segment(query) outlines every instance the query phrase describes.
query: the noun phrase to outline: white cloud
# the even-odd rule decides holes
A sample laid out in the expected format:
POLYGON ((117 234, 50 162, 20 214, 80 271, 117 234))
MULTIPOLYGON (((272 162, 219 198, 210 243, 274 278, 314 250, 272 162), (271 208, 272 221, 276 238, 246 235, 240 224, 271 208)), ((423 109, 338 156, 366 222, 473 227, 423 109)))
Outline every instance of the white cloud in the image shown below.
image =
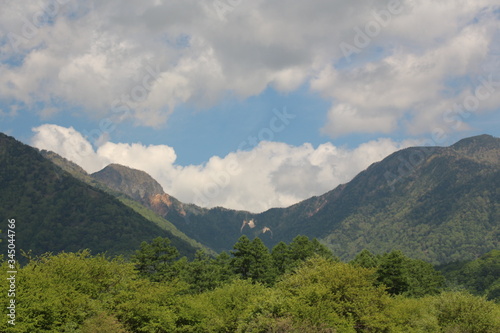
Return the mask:
MULTIPOLYGON (((390 132, 404 114, 417 117, 421 110, 435 106, 454 77, 476 75, 498 30, 498 20, 493 12, 498 6, 495 0, 459 1, 401 0, 401 13, 392 15, 388 24, 379 31, 361 51, 357 61, 347 68, 334 70, 334 76, 328 77, 332 64, 342 63, 343 55, 339 46, 341 42, 354 43, 356 26, 361 29, 374 20, 374 12, 387 11, 391 2, 379 0, 334 1, 328 0, 294 1, 249 1, 233 2, 232 8, 220 18, 213 3, 190 0, 156 1, 108 1, 75 0, 52 2, 60 5, 54 8, 23 1, 2 1, 0 17, 0 71, 0 100, 22 102, 46 116, 63 107, 75 106, 94 117, 102 117, 108 114, 116 101, 127 95, 133 95, 134 88, 141 87, 147 73, 146 67, 160 68, 160 73, 139 98, 128 98, 128 104, 133 111, 130 115, 139 125, 156 126, 166 121, 179 104, 188 103, 203 107, 212 106, 228 90, 244 98, 260 94, 268 85, 289 92, 308 82, 333 102, 330 120, 323 130, 331 135, 365 131, 374 118, 381 117, 369 131, 390 132), (349 105, 357 115, 347 114, 347 128, 340 132, 332 122, 338 122, 339 111, 349 105), (38 111, 38 102, 49 104, 38 111)), ((426 131, 425 126, 417 125, 415 131, 426 131)))
POLYGON ((96 155, 92 146, 83 136, 72 127, 68 128, 50 124, 46 124, 33 129, 34 134, 31 144, 37 148, 53 151, 81 166, 87 171, 92 172, 101 169, 111 162, 96 155))
POLYGON ((166 192, 184 202, 190 202, 209 207, 220 206, 228 208, 248 210, 258 212, 274 207, 288 206, 314 195, 322 194, 349 180, 372 163, 380 160, 397 150, 417 143, 409 141, 398 143, 388 139, 381 139, 365 143, 354 149, 337 147, 328 142, 315 148, 311 145, 292 146, 282 143, 262 141, 250 151, 235 151, 223 157, 213 156, 205 164, 184 166, 176 165, 176 155, 174 149, 165 145, 155 145, 129 144, 106 142, 95 151, 84 137, 72 128, 66 128, 54 125, 47 124, 33 129, 35 134, 31 143, 37 148, 51 150, 78 164, 89 172, 94 172, 111 163, 117 163, 145 171, 158 180, 166 192))
POLYGON ((312 81, 311 86, 313 90, 319 91, 333 99, 334 103, 328 114, 328 120, 323 131, 333 137, 356 132, 365 133, 390 133, 398 128, 398 123, 406 116, 412 116, 412 122, 406 125, 412 134, 431 132, 434 127, 442 123, 442 117, 447 105, 451 107, 453 103, 462 99, 461 95, 471 89, 469 84, 456 88, 447 86, 447 81, 452 80, 456 82, 465 78, 472 78, 485 72, 479 66, 488 60, 489 41, 491 33, 487 27, 477 26, 468 26, 444 43, 417 55, 399 49, 383 59, 371 61, 353 70, 342 69, 338 70, 329 65, 312 81))

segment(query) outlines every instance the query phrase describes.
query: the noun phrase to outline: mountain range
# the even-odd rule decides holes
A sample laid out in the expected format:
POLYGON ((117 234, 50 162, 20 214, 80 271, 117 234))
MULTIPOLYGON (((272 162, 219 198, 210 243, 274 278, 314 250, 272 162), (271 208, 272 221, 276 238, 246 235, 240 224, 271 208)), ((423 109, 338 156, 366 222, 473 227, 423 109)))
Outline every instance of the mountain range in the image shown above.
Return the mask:
MULTIPOLYGON (((131 208, 150 224, 150 235, 168 232, 179 242, 191 245, 190 251, 204 246, 217 252, 229 250, 242 234, 261 238, 270 248, 281 241, 287 242, 300 234, 317 238, 333 250, 335 254, 343 259, 349 259, 365 248, 377 254, 398 249, 415 258, 426 260, 436 264, 476 258, 500 246, 500 140, 487 134, 464 139, 449 147, 412 147, 394 153, 379 162, 373 164, 350 181, 322 195, 310 198, 286 208, 274 208, 258 214, 219 207, 209 209, 181 202, 164 191, 160 184, 145 172, 116 164, 112 164, 89 176, 82 168, 52 152, 39 152, 18 142, 14 145, 19 149, 29 151, 38 162, 46 166, 37 174, 58 173, 90 191, 122 205, 114 210, 126 209, 129 217, 131 208)), ((51 195, 59 200, 45 201, 44 205, 58 205, 72 211, 81 202, 72 202, 52 189, 51 195)), ((60 220, 60 216, 55 215, 45 218, 46 222, 53 221, 59 225, 56 230, 70 221, 60 220)), ((2 165, 16 158, 0 150, 2 165)), ((32 182, 35 176, 27 177, 19 176, 14 183, 32 182)), ((9 167, 19 174, 22 163, 17 162, 9 167)), ((6 209, 2 199, 0 213, 14 210, 12 204, 6 209)), ((13 146, 12 139, 1 135, 0 142, 9 141, 13 146)), ((30 194, 20 191, 21 199, 30 194)), ((25 230, 27 238, 35 236, 25 230)), ((111 223, 108 233, 116 226, 111 223)), ((141 238, 149 237, 142 231, 141 238)), ((0 178, 1 185, 7 180, 0 178)), ((61 246, 50 250, 61 250, 61 246)))
MULTIPOLYGON (((140 198, 141 202, 173 223, 179 230, 217 251, 229 250, 241 233, 253 237, 258 236, 270 247, 281 241, 288 242, 299 234, 316 237, 326 244, 341 258, 349 259, 365 248, 375 253, 381 253, 395 249, 399 249, 417 258, 437 263, 473 259, 499 246, 500 234, 500 139, 485 135, 462 140, 449 147, 414 147, 399 151, 372 165, 353 179, 320 196, 310 198, 287 208, 274 208, 259 214, 232 210, 219 207, 210 209, 184 204, 159 190, 158 184, 151 177, 148 181, 152 190, 140 198)), ((106 176, 121 171, 123 167, 111 165, 91 176, 118 191, 133 196, 122 184, 118 184, 115 177, 106 176)), ((131 177, 122 172, 125 183, 134 182, 131 177)))

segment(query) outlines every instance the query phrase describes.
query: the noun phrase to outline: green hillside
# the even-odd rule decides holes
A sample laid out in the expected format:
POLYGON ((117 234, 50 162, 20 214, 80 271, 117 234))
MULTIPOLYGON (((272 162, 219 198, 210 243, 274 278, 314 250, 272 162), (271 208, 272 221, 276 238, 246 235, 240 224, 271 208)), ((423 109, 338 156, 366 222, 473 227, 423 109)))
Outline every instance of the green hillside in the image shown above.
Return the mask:
MULTIPOLYGON (((147 207, 144 194, 147 193, 154 193, 163 192, 162 188, 157 182, 144 172, 132 169, 115 164, 106 167, 105 170, 108 170, 105 174, 109 175, 110 169, 127 175, 126 180, 131 176, 133 177, 133 183, 123 182, 120 178, 119 183, 123 183, 127 190, 126 191, 118 186, 112 186, 113 182, 108 181, 104 182, 105 177, 95 177, 96 174, 90 175, 82 168, 70 161, 51 151, 42 150, 40 153, 46 158, 66 171, 76 178, 91 186, 101 190, 117 198, 120 202, 134 210, 148 220, 154 223, 166 231, 174 237, 196 249, 201 249, 214 256, 216 252, 183 233, 173 224, 147 207), (144 196, 133 196, 140 192, 144 196)), ((115 182, 117 177, 122 178, 114 172, 111 177, 115 182)))
POLYGON ((169 211, 165 216, 187 235, 219 250, 228 249, 242 233, 251 237, 260 236, 268 246, 273 246, 280 241, 291 241, 298 233, 320 239, 342 258, 348 260, 365 248, 375 253, 382 253, 394 250, 401 250, 414 258, 427 260, 435 264, 463 260, 472 260, 500 246, 500 139, 485 135, 465 139, 449 147, 415 147, 401 150, 374 164, 350 181, 323 195, 311 198, 287 208, 274 208, 260 214, 254 214, 219 208, 209 209, 188 209, 189 223, 175 211, 169 211), (255 228, 241 228, 243 220, 255 219, 255 228), (270 228, 273 234, 261 234, 264 227, 270 228))
POLYGON ((73 251, 88 248, 94 253, 103 252, 128 255, 138 248, 141 242, 150 240, 158 236, 171 238, 173 243, 183 255, 193 256, 195 251, 199 248, 165 230, 142 216, 131 208, 123 204, 113 196, 80 181, 45 158, 35 149, 23 144, 8 136, 0 133, 0 215, 3 225, 0 229, 6 231, 7 219, 16 219, 16 244, 18 250, 31 251, 35 255, 46 252, 73 251))

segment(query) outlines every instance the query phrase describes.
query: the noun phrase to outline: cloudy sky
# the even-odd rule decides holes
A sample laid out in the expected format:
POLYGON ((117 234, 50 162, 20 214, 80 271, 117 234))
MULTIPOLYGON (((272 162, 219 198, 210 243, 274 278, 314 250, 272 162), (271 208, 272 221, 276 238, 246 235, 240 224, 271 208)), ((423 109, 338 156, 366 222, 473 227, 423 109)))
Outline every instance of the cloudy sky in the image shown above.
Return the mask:
POLYGON ((91 0, 0 0, 0 130, 38 148, 53 150, 94 173, 110 163, 119 163, 148 172, 160 182, 166 192, 183 201, 210 207, 221 206, 258 212, 271 207, 282 207, 330 190, 396 150, 418 144, 447 146, 464 137, 484 133, 500 136, 500 6, 497 0, 311 0, 307 1, 277 0, 120 0, 95 1, 91 0))

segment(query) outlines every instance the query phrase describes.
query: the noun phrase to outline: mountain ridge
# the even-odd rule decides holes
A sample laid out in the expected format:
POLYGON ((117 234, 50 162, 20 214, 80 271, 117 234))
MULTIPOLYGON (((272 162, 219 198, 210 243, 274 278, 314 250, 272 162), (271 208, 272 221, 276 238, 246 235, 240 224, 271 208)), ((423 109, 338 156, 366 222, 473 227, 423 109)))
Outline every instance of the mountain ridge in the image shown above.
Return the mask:
POLYGON ((120 182, 124 179, 132 183, 135 178, 146 177, 150 183, 156 181, 144 172, 117 165, 109 166, 91 176, 117 191, 136 198, 139 202, 171 222, 182 232, 217 251, 229 250, 240 235, 260 236, 269 247, 282 240, 289 241, 298 234, 319 238, 341 257, 347 260, 364 248, 376 253, 399 249, 412 253, 414 257, 440 263, 462 259, 474 259, 499 245, 499 201, 498 185, 500 162, 500 139, 487 134, 463 139, 448 147, 411 147, 398 151, 371 165, 348 182, 340 185, 321 195, 312 197, 285 208, 272 208, 259 214, 216 207, 211 209, 183 203, 159 189, 140 192, 131 190, 136 184, 123 186, 120 182), (106 168, 122 172, 121 178, 103 176, 106 168), (451 242, 465 248, 454 251, 451 245, 447 245, 446 227, 449 231, 451 242), (486 238, 482 245, 478 238, 478 230, 468 230, 475 225, 480 226, 479 230, 486 238), (476 239, 468 241, 466 235, 473 235, 476 239))

